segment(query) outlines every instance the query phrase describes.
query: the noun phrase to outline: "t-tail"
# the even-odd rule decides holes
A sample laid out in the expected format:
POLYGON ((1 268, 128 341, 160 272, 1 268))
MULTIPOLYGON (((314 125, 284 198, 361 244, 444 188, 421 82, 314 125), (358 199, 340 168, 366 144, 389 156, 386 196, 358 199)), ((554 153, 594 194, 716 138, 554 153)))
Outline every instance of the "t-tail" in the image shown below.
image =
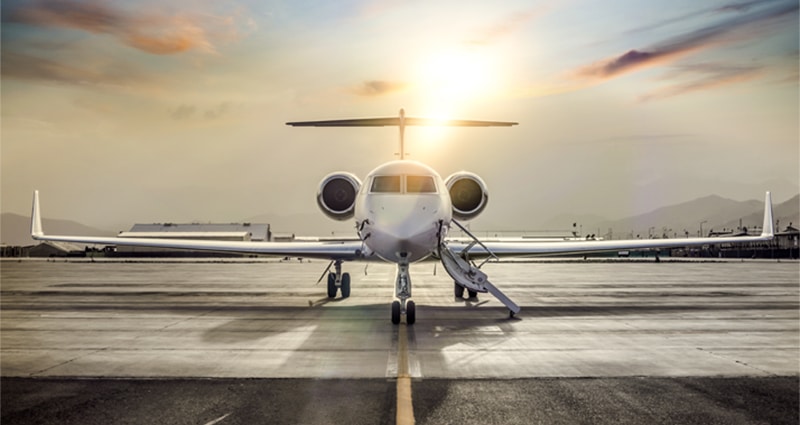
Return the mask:
POLYGON ((312 121, 287 122, 286 125, 302 127, 367 127, 390 126, 398 126, 399 130, 399 134, 400 150, 399 155, 401 160, 405 159, 404 136, 406 126, 456 126, 477 127, 500 126, 513 126, 519 124, 516 122, 492 121, 468 120, 453 120, 411 117, 406 117, 404 109, 400 109, 397 117, 363 118, 334 120, 312 121))

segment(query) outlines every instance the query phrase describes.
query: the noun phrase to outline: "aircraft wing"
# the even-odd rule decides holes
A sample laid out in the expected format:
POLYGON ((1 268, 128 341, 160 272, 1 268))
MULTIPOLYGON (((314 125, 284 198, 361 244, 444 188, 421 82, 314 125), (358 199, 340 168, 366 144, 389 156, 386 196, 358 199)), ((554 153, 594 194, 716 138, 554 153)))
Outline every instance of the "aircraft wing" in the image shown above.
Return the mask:
POLYGON ((764 242, 769 241, 774 237, 774 231, 771 194, 766 192, 764 218, 761 236, 707 237, 663 239, 606 240, 530 242, 526 241, 510 242, 497 241, 480 244, 461 242, 448 242, 447 246, 456 253, 460 253, 466 248, 470 257, 484 258, 493 255, 499 257, 518 257, 549 256, 571 254, 583 254, 632 250, 668 248, 680 248, 692 246, 713 245, 732 243, 764 242))
POLYGON ((241 253, 337 260, 354 260, 363 258, 363 247, 361 240, 326 241, 308 242, 261 242, 239 241, 186 240, 176 239, 134 238, 79 236, 66 236, 46 235, 43 230, 42 225, 38 191, 34 191, 31 224, 31 235, 34 240, 80 243, 112 246, 131 246, 148 247, 241 253))

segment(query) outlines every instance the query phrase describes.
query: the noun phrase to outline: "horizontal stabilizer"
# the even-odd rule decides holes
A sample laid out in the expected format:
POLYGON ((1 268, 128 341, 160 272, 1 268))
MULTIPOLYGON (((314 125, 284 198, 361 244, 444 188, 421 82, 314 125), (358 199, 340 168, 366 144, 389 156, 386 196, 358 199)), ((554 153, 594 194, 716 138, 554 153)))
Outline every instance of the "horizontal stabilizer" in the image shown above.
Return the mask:
POLYGON ((404 109, 400 109, 397 117, 364 118, 332 120, 287 122, 286 125, 298 127, 372 127, 395 126, 399 127, 400 141, 400 148, 399 155, 401 160, 405 159, 404 136, 405 127, 410 126, 450 126, 473 127, 507 127, 519 124, 515 122, 467 120, 453 120, 424 118, 406 117, 404 109))
POLYGON ((454 120, 410 117, 406 117, 401 109, 400 116, 392 117, 370 118, 345 119, 335 120, 309 121, 287 122, 286 125, 298 127, 370 127, 393 126, 450 126, 473 127, 508 126, 513 126, 519 124, 516 122, 492 121, 470 120, 454 120))
MULTIPOLYGON (((300 127, 366 127, 399 126, 401 120, 397 117, 386 117, 384 118, 373 118, 351 119, 335 120, 313 121, 287 122, 286 125, 300 127)), ((405 120, 405 126, 451 126, 474 127, 505 126, 511 126, 519 124, 514 122, 489 121, 467 120, 444 120, 424 118, 407 117, 405 120)))

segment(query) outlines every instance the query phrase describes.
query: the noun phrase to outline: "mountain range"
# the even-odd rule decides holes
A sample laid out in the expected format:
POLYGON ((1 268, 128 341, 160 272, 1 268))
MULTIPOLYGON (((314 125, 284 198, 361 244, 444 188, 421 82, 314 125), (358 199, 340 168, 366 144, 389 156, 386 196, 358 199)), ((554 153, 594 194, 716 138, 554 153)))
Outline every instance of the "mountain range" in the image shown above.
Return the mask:
MULTIPOLYGON (((761 227, 763 219, 764 201, 737 201, 712 195, 690 201, 663 207, 644 214, 613 220, 586 214, 561 214, 545 222, 533 225, 526 229, 544 229, 566 233, 574 229, 583 235, 592 234, 618 239, 625 238, 648 237, 651 233, 659 237, 665 232, 669 237, 689 235, 697 236, 702 222, 703 233, 707 235, 710 230, 736 229, 741 224, 747 228, 761 227)), ((352 221, 335 222, 324 217, 318 212, 293 215, 265 214, 240 220, 244 222, 270 223, 273 233, 294 233, 298 235, 353 235, 352 221)), ((0 243, 7 245, 31 245, 35 242, 29 237, 30 217, 4 212, 0 217, 0 243)), ((116 232, 87 226, 74 221, 43 218, 43 225, 46 232, 51 234, 113 236, 116 232)), ((781 231, 791 224, 797 227, 800 223, 800 194, 786 201, 773 206, 773 215, 781 231)), ((483 233, 507 226, 476 220, 472 225, 473 231, 483 233)))
MULTIPOLYGON (((12 246, 23 246, 34 245, 38 243, 30 237, 30 217, 12 213, 3 213, 0 216, 0 244, 12 246)), ((94 228, 77 222, 68 220, 52 219, 43 218, 42 223, 43 227, 47 233, 68 235, 114 236, 116 232, 94 228)))
MULTIPOLYGON (((731 231, 744 227, 749 229, 760 228, 763 223, 764 202, 752 200, 746 201, 736 201, 713 195, 674 205, 660 208, 648 213, 616 220, 603 220, 590 223, 583 228, 594 229, 591 233, 599 232, 605 237, 609 232, 616 239, 625 238, 647 237, 651 234, 658 237, 665 235, 669 237, 698 236, 701 230, 705 237, 711 231, 731 231)), ((791 223, 795 225, 800 222, 800 194, 785 202, 773 205, 773 217, 782 230, 791 223)))

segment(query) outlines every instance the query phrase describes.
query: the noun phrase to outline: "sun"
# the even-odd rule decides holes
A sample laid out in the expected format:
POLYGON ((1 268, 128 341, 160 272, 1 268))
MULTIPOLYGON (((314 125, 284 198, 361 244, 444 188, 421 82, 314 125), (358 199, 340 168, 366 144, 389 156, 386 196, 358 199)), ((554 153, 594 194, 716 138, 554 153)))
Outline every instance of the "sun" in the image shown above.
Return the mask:
POLYGON ((485 84, 487 76, 486 65, 476 53, 465 50, 436 53, 423 65, 423 80, 428 89, 441 94, 456 97, 468 97, 481 90, 485 84))
MULTIPOLYGON (((498 61, 491 57, 491 50, 478 46, 457 45, 434 47, 422 53, 415 62, 414 95, 416 101, 414 109, 420 115, 430 118, 446 120, 451 119, 463 119, 465 111, 482 102, 488 102, 491 97, 495 96, 498 88, 497 67, 498 61)), ((415 148, 418 154, 431 155, 430 149, 436 151, 438 143, 446 141, 454 131, 452 127, 438 126, 427 126, 414 129, 414 135, 427 142, 415 148)))
POLYGON ((432 52, 422 59, 419 64, 417 79, 421 96, 428 108, 437 112, 444 117, 458 105, 468 102, 475 101, 490 94, 493 88, 494 79, 491 59, 482 49, 462 47, 456 48, 444 49, 432 52))

